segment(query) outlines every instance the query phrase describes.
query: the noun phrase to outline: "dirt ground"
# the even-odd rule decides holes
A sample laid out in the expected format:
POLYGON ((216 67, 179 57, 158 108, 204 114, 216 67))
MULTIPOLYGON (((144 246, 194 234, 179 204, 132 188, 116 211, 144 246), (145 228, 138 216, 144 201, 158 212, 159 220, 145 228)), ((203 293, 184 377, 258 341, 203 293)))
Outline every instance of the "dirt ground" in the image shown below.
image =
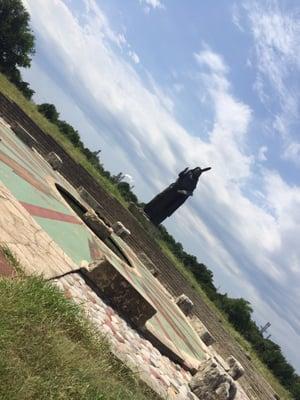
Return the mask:
POLYGON ((52 137, 42 131, 16 104, 8 100, 0 94, 0 114, 8 123, 19 122, 32 136, 32 144, 44 157, 51 151, 56 152, 63 161, 63 167, 61 172, 66 179, 75 187, 83 186, 103 207, 105 216, 110 222, 121 221, 132 233, 127 242, 135 251, 139 252, 143 251, 153 261, 160 273, 159 278, 163 285, 175 296, 185 293, 195 303, 194 312, 207 327, 216 339, 215 349, 222 357, 235 356, 245 368, 245 376, 239 381, 250 399, 274 400, 274 391, 266 381, 260 375, 247 357, 244 351, 236 341, 226 330, 215 313, 206 303, 191 287, 173 265, 171 261, 162 253, 159 247, 151 238, 127 209, 105 192, 88 172, 75 162, 71 158, 55 141, 52 137))

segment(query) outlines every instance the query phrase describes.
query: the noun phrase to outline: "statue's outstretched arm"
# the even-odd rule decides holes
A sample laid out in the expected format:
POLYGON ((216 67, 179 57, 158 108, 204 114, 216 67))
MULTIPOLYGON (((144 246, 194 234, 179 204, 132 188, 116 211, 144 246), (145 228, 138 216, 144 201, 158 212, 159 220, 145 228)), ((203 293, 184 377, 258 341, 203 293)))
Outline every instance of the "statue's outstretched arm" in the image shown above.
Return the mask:
POLYGON ((208 168, 201 169, 201 173, 211 170, 211 167, 206 167, 208 168))

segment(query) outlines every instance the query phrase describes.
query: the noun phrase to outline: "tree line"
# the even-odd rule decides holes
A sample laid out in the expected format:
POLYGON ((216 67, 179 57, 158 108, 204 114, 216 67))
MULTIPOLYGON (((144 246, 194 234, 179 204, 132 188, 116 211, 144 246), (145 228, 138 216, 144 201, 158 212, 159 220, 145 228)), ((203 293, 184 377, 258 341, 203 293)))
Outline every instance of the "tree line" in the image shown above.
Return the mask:
MULTIPOLYGON (((286 360, 279 346, 271 340, 263 336, 260 329, 252 318, 252 308, 249 302, 242 298, 231 298, 226 294, 219 293, 214 284, 212 271, 205 265, 199 262, 195 256, 187 253, 181 243, 177 242, 168 232, 164 226, 159 226, 160 238, 165 242, 170 250, 185 267, 190 271, 209 297, 227 317, 230 323, 249 341, 259 357, 270 369, 282 384, 286 388, 291 392, 296 400, 300 400, 300 377, 296 374, 295 370, 286 360)), ((30 17, 20 0, 0 0, 0 71, 30 100, 34 93, 27 82, 23 81, 19 68, 30 68, 32 57, 35 52, 35 38, 30 26, 30 17)), ((38 110, 52 123, 56 125, 60 131, 74 146, 80 150, 95 169, 117 186, 121 194, 126 201, 138 204, 137 196, 133 193, 132 188, 124 179, 123 173, 113 175, 105 169, 99 157, 101 151, 92 151, 84 146, 78 131, 67 122, 60 119, 60 115, 56 108, 53 104, 45 103, 38 106, 38 110)))

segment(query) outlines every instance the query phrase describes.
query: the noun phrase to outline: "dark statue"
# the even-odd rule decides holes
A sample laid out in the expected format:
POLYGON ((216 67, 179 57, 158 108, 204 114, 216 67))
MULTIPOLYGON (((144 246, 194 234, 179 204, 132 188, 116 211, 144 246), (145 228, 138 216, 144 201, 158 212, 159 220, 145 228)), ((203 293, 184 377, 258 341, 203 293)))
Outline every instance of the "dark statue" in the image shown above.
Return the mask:
POLYGON ((189 196, 192 196, 194 190, 202 173, 211 169, 210 167, 202 169, 199 167, 192 169, 186 168, 181 172, 179 174, 177 180, 151 200, 144 208, 144 212, 153 224, 158 225, 171 215, 187 200, 189 196))

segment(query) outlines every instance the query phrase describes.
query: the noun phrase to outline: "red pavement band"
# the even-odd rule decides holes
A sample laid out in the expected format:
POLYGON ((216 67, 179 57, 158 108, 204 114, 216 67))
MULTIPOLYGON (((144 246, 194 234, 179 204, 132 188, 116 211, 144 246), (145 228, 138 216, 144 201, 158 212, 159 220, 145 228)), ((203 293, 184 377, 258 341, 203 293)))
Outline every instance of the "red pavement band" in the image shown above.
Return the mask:
POLYGON ((20 202, 23 207, 33 216, 49 219, 74 224, 82 224, 82 222, 76 217, 75 216, 66 214, 56 211, 42 207, 34 205, 24 202, 20 202))

